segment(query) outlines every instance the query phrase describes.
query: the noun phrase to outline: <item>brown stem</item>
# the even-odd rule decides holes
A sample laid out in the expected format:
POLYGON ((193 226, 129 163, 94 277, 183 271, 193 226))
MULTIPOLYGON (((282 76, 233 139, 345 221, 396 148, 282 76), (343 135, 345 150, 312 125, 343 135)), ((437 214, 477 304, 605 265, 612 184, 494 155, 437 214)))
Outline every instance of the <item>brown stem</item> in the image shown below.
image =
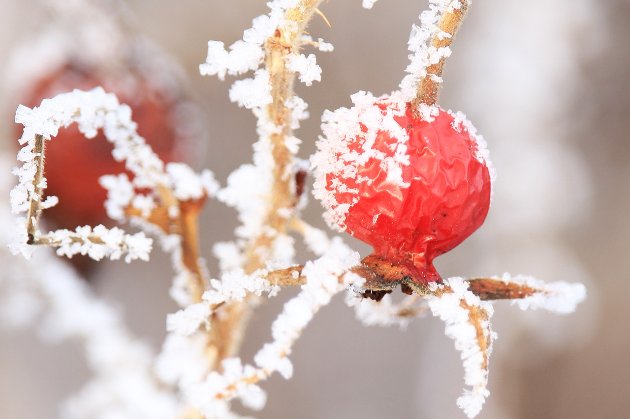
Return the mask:
MULTIPOLYGON (((461 24, 468 8, 469 0, 460 0, 460 7, 447 12, 442 15, 438 24, 439 30, 430 41, 431 46, 437 48, 445 48, 450 47, 461 24), (449 34, 444 37, 444 33, 449 34)), ((436 105, 441 82, 441 78, 445 62, 447 57, 442 57, 438 62, 427 67, 425 76, 419 82, 416 98, 412 101, 414 109, 418 109, 421 103, 431 106, 436 105)))
MULTIPOLYGON (((286 106, 286 101, 294 95, 293 88, 295 73, 289 71, 286 65, 286 59, 288 55, 300 51, 302 33, 322 0, 304 0, 295 8, 287 11, 286 19, 297 24, 297 31, 290 27, 277 29, 272 37, 267 40, 266 45, 267 54, 265 64, 270 77, 272 102, 267 108, 267 118, 282 130, 278 133, 271 135, 272 157, 274 162, 273 179, 269 205, 266 212, 264 225, 277 234, 285 234, 287 226, 287 218, 278 210, 292 208, 295 203, 293 188, 294 179, 290 175, 294 157, 286 145, 286 138, 292 134, 291 110, 286 106)), ((265 266, 266 256, 273 243, 273 238, 265 231, 251 241, 246 251, 247 264, 245 268, 246 272, 250 273, 265 266)))
POLYGON ((180 219, 182 255, 182 261, 187 270, 191 272, 189 286, 191 298, 193 302, 200 302, 205 288, 205 284, 203 271, 200 265, 200 259, 198 217, 200 212, 203 207, 204 200, 199 201, 186 201, 180 203, 180 219))
POLYGON ((41 204, 43 188, 42 187, 45 159, 45 140, 42 134, 37 134, 35 137, 35 144, 34 151, 37 155, 35 160, 36 170, 33 181, 34 195, 31 195, 27 217, 27 244, 34 244, 39 217, 41 213, 41 204))
POLYGON ((125 209, 125 216, 141 218, 158 227, 166 234, 178 234, 181 238, 181 262, 189 274, 189 280, 188 289, 193 303, 200 302, 206 287, 207 280, 200 264, 200 252, 198 218, 205 202, 205 197, 198 200, 192 200, 180 202, 173 196, 171 191, 166 188, 158 188, 158 194, 160 198, 160 205, 152 210, 150 214, 144 216, 141 210, 130 206, 125 209), (170 216, 169 207, 178 206, 179 214, 175 219, 170 216))
MULTIPOLYGON (((57 240, 52 239, 49 235, 45 235, 36 239, 32 244, 35 245, 42 245, 46 246, 57 247, 61 246, 61 242, 57 240)), ((98 244, 105 244, 102 238, 96 235, 88 235, 87 238, 91 243, 98 244)), ((70 237, 70 241, 74 243, 84 243, 84 239, 77 237, 70 237)))
POLYGON ((482 365, 482 369, 487 371, 489 366, 489 361, 490 349, 492 345, 492 334, 488 328, 489 326, 488 319, 489 321, 489 315, 487 311, 481 307, 474 305, 469 305, 466 301, 462 300, 460 304, 462 308, 468 311, 469 317, 469 323, 472 324, 475 329, 476 338, 478 347, 479 348, 483 358, 482 365))
POLYGON ((500 280, 488 278, 474 278, 469 280, 469 289, 482 300, 521 299, 531 296, 540 291, 526 285, 520 285, 512 283, 507 283, 500 280))
POLYGON ((166 234, 181 234, 180 227, 177 223, 172 223, 167 206, 161 205, 152 210, 146 217, 141 210, 130 206, 125 209, 125 217, 133 217, 143 219, 153 225, 158 227, 166 234))
MULTIPOLYGON (((272 103, 266 107, 267 118, 281 129, 270 137, 272 158, 274 162, 273 181, 269 195, 269 200, 264 219, 265 231, 250 240, 245 250, 246 260, 244 268, 247 273, 251 273, 265 266, 274 241, 274 236, 285 234, 287 227, 287 218, 281 215, 282 209, 292 208, 295 204, 293 189, 294 180, 291 171, 294 156, 286 146, 286 138, 291 135, 291 110, 286 107, 287 100, 293 96, 294 73, 288 70, 285 59, 289 54, 299 51, 303 32, 321 0, 302 0, 296 8, 287 11, 285 19, 297 24, 293 26, 281 27, 265 42, 266 54, 265 66, 270 76, 272 103)), ((251 296, 242 302, 233 302, 223 305, 216 316, 212 319, 210 344, 209 349, 216 356, 215 369, 222 359, 232 356, 238 351, 251 313, 251 305, 257 297, 251 296)))
MULTIPOLYGON (((428 287, 416 283, 407 271, 383 259, 369 256, 362 260, 362 264, 355 267, 350 271, 366 279, 364 289, 373 292, 386 291, 392 291, 398 286, 407 286, 419 295, 426 295, 431 293, 428 287)), ((499 279, 487 278, 472 278, 467 281, 470 290, 482 300, 487 301, 506 299, 522 299, 542 291, 526 285, 505 282, 499 279)), ((303 266, 295 266, 273 271, 267 274, 266 278, 271 284, 283 287, 290 286, 300 286, 306 284, 306 279, 302 274, 303 266)))

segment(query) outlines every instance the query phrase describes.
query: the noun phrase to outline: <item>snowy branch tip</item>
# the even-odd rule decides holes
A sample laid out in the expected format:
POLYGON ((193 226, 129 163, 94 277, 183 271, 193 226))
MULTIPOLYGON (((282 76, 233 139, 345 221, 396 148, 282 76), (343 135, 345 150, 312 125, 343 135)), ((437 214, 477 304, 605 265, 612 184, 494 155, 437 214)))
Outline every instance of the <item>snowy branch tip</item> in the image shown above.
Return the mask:
POLYGON ((124 207, 129 206, 139 209, 142 214, 148 214, 155 206, 154 197, 135 193, 141 189, 152 191, 157 196, 157 189, 167 190, 180 202, 214 195, 219 188, 210 170, 197 175, 187 165, 180 163, 170 163, 166 166, 137 132, 137 125, 131 118, 131 110, 128 105, 120 104, 116 96, 99 87, 89 91, 76 90, 43 100, 40 106, 31 109, 21 105, 17 108, 15 120, 25 126, 19 142, 22 146, 17 156, 22 165, 13 169, 13 174, 18 177, 18 183, 10 193, 12 213, 25 215, 25 231, 20 232, 12 247, 14 253, 28 254, 27 244, 42 244, 57 247, 57 253, 70 257, 75 254, 85 254, 97 260, 107 257, 118 260, 125 253, 125 260, 146 259, 153 243, 142 234, 129 235, 116 228, 109 230, 103 226, 89 227, 79 227, 76 231, 60 230, 43 235, 37 230, 38 220, 42 211, 58 204, 58 198, 53 196, 43 197, 47 185, 44 168, 46 144, 56 137, 60 129, 76 123, 81 133, 88 139, 94 138, 101 129, 106 139, 113 144, 112 156, 117 161, 124 162, 128 170, 134 174, 132 181, 126 175, 104 176, 100 184, 108 189, 108 199, 105 205, 110 216, 115 219, 123 219, 124 207))
POLYGON ((420 26, 413 24, 408 43, 410 62, 406 69, 407 74, 400 83, 400 90, 407 101, 413 99, 423 78, 428 78, 436 84, 441 83, 441 69, 436 73, 429 71, 430 67, 442 62, 451 55, 450 44, 454 35, 448 31, 456 30, 456 26, 452 28, 443 27, 445 17, 453 16, 458 12, 463 12, 469 4, 469 0, 430 0, 428 9, 419 16, 420 26))
POLYGON ((334 46, 320 39, 314 41, 311 36, 302 34, 297 16, 301 13, 291 13, 292 10, 303 8, 298 1, 271 1, 267 3, 270 9, 269 13, 252 19, 252 27, 243 32, 243 37, 226 48, 223 42, 212 40, 208 42, 208 51, 206 59, 199 67, 200 74, 217 77, 223 81, 226 75, 239 76, 254 71, 254 77, 235 81, 230 90, 230 99, 241 106, 250 109, 268 105, 271 101, 269 73, 262 69, 266 57, 275 46, 288 51, 285 55, 285 65, 288 70, 298 75, 300 81, 309 86, 315 81, 321 81, 321 69, 314 54, 305 55, 299 52, 300 47, 304 45, 314 46, 320 51, 332 51, 334 46))
POLYGON ((509 299, 523 309, 543 309, 560 314, 566 314, 574 311, 577 305, 586 298, 586 289, 582 284, 561 282, 547 283, 530 277, 520 276, 512 277, 505 273, 501 278, 491 279, 465 280, 461 278, 452 278, 445 280, 443 284, 430 284, 430 294, 426 298, 433 314, 443 320, 446 325, 446 335, 455 341, 455 348, 460 352, 465 372, 465 383, 468 387, 456 402, 469 418, 477 416, 489 394, 488 387, 489 357, 492 350, 492 343, 497 335, 491 330, 490 319, 493 313, 493 307, 488 300, 497 299, 509 299))

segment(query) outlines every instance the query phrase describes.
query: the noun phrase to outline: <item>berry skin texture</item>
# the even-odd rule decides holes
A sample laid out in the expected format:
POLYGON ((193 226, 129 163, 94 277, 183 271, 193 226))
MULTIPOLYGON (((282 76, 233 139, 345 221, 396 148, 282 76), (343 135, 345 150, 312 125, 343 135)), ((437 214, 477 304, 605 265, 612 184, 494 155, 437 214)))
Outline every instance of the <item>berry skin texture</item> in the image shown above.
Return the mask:
POLYGON ((327 210, 325 217, 332 227, 347 232, 373 247, 375 255, 405 267, 412 275, 415 282, 422 284, 442 280, 433 265, 434 258, 454 248, 481 226, 489 210, 491 193, 491 171, 483 139, 476 136, 475 130, 463 115, 435 108, 428 120, 415 115, 410 104, 399 99, 395 94, 378 98, 361 92, 353 97, 355 107, 324 114, 324 137, 318 143, 319 150, 312 160, 316 179, 314 193, 327 210))

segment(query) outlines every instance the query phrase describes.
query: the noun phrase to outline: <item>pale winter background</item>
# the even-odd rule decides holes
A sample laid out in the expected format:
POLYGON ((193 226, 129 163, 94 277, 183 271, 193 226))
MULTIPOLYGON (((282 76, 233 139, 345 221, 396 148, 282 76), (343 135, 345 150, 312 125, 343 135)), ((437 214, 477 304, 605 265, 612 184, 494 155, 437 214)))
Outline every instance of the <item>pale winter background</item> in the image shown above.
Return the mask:
MULTIPOLYGON (((499 335, 492 358, 489 400, 480 418, 626 418, 630 409, 629 318, 630 260, 627 256, 630 233, 630 149, 627 145, 630 125, 629 35, 630 0, 533 1, 483 0, 475 2, 457 40, 446 71, 441 105, 465 112, 488 141, 498 174, 492 209, 483 228, 461 246, 436 262, 444 276, 525 273, 547 280, 581 281, 587 284, 590 298, 570 317, 519 311, 517 307, 499 303, 493 322, 499 335)), ((416 320, 405 330, 362 327, 339 300, 321 312, 297 346, 294 354, 295 376, 290 382, 276 376, 264 386, 270 391, 267 408, 256 416, 263 418, 463 418, 454 402, 463 387, 460 361, 440 322, 430 318, 416 320)), ((255 121, 251 114, 228 102, 228 83, 198 75, 198 64, 204 61, 209 38, 232 43, 266 7, 263 0, 137 0, 129 1, 140 30, 174 56, 187 71, 194 100, 202 107, 206 129, 205 158, 196 168, 210 167, 222 182, 230 171, 250 158, 250 144, 255 140, 255 121)), ((360 0, 330 0, 321 6, 333 28, 316 17, 309 32, 334 44, 335 52, 317 54, 323 70, 322 81, 311 88, 298 87, 299 94, 309 102, 311 117, 297 134, 304 140, 302 157, 313 151, 322 111, 349 105, 349 95, 361 89, 383 94, 396 88, 407 62, 406 43, 410 27, 427 3, 415 0, 380 0, 370 12, 361 8, 360 0)), ((34 419, 55 417, 57 403, 79 387, 86 371, 74 345, 44 346, 33 333, 1 331, 0 345, 0 418, 34 419)), ((157 252, 149 263, 104 263, 94 285, 98 293, 122 306, 132 329, 158 347, 164 335, 164 315, 176 308, 167 295, 171 268, 157 252)), ((0 62, 6 63, 13 46, 37 33, 47 18, 37 1, 0 0, 0 62)), ((233 211, 215 203, 207 207, 203 222, 203 242, 207 250, 213 241, 229 239, 236 221, 233 211)), ((244 353, 247 359, 269 335, 269 325, 282 303, 276 300, 260 309, 251 325, 244 353)), ((15 103, 7 103, 5 91, 0 91, 3 110, 1 153, 6 154, 15 138, 10 132, 15 103)), ((312 201, 306 217, 323 228, 319 204, 312 201)), ((365 256, 368 248, 357 246, 365 256)), ((215 269, 208 249, 210 268, 215 269)))

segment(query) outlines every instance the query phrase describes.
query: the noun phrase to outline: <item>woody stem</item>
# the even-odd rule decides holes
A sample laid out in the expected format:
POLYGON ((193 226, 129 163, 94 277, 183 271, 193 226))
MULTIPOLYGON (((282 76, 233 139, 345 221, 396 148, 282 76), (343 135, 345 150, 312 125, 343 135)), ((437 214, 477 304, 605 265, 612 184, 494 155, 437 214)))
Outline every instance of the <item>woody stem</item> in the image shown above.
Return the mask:
MULTIPOLYGON (((439 29, 430 40, 430 46, 439 49, 449 48, 453 42, 456 34, 463 20, 468 8, 469 0, 461 0, 458 7, 453 7, 442 15, 438 24, 439 29)), ((446 60, 449 54, 443 54, 437 63, 431 65, 426 68, 426 75, 419 82, 416 96, 412 102, 416 110, 422 104, 432 106, 437 103, 439 89, 441 84, 443 71, 446 60)))

